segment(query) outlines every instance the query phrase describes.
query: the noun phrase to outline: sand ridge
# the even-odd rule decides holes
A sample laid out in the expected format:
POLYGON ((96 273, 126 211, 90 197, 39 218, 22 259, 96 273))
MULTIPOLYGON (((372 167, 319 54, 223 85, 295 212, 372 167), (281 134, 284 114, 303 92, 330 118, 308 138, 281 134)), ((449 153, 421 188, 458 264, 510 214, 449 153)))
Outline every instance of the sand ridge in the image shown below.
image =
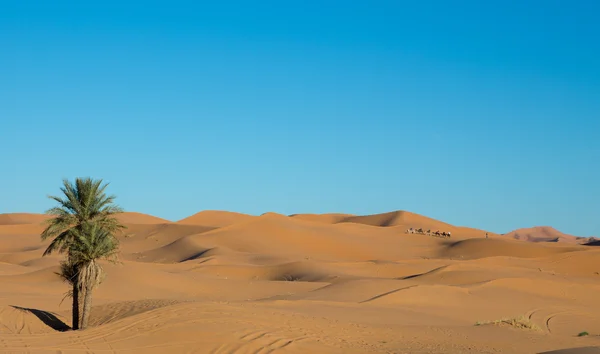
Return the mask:
POLYGON ((48 216, 43 214, 27 213, 9 213, 7 214, 0 214, 0 225, 9 225, 32 224, 39 224, 43 222, 48 219, 48 216))
POLYGON ((57 352, 101 352, 106 351, 152 353, 177 352, 230 353, 267 352, 296 353, 528 353, 587 346, 600 346, 600 311, 593 305, 600 286, 600 248, 572 242, 554 242, 553 233, 546 243, 538 237, 516 237, 489 232, 490 238, 484 238, 487 231, 457 226, 406 211, 361 216, 345 214, 292 214, 265 213, 257 216, 223 211, 204 211, 175 222, 153 216, 129 212, 119 216, 128 227, 121 236, 121 264, 105 264, 108 275, 104 283, 95 291, 90 329, 83 332, 70 332, 70 302, 61 302, 68 288, 55 273, 61 256, 41 257, 46 244, 38 239, 46 216, 37 214, 0 214, 0 352, 57 352), (404 233, 408 227, 452 231, 450 239, 404 233), (536 331, 509 327, 496 319, 522 317, 536 326, 536 331), (576 336, 584 331, 591 335, 576 336))
POLYGON ((188 224, 199 225, 218 228, 223 227, 248 220, 253 218, 253 216, 241 213, 215 210, 205 210, 180 220, 176 223, 183 224, 188 224))
POLYGON ((538 227, 523 228, 512 231, 504 235, 505 237, 532 242, 547 242, 574 243, 584 243, 588 241, 588 239, 584 237, 580 237, 566 234, 550 226, 536 226, 538 227))

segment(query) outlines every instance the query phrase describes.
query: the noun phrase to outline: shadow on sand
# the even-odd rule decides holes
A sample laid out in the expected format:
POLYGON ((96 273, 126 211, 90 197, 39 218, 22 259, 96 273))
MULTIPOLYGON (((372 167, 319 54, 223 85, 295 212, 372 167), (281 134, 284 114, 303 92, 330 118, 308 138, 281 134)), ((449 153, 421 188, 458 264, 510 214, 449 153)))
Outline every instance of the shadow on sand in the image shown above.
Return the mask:
POLYGON ((67 331, 72 329, 57 317, 53 313, 35 309, 27 308, 16 306, 10 305, 15 309, 33 314, 49 327, 57 331, 62 332, 67 331))
POLYGON ((537 354, 600 354, 600 347, 580 347, 578 348, 571 348, 558 350, 542 352, 537 354))

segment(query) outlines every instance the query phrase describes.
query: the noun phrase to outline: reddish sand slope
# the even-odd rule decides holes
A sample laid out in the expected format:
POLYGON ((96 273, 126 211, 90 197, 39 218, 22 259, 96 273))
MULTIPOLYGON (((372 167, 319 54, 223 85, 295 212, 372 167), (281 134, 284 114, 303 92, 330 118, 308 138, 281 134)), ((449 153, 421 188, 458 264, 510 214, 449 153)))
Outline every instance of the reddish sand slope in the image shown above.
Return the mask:
POLYGON ((556 242, 573 243, 577 243, 578 237, 566 234, 548 226, 538 226, 540 227, 524 228, 518 229, 504 235, 504 237, 527 241, 532 242, 556 242))
POLYGON ((48 242, 40 242, 39 214, 4 214, 0 216, 0 352, 255 353, 533 353, 577 347, 600 346, 600 310, 594 304, 600 291, 600 247, 558 242, 531 242, 495 235, 485 240, 485 231, 455 226, 406 211, 365 216, 300 214, 291 216, 269 213, 258 216, 208 210, 175 223, 144 214, 126 213, 119 217, 129 227, 121 237, 121 264, 103 264, 108 276, 95 291, 89 330, 70 332, 70 299, 61 302, 68 287, 55 273, 62 255, 41 256, 48 242), (452 231, 451 239, 404 233, 407 227, 452 231), (577 337, 584 330, 590 335, 577 337))

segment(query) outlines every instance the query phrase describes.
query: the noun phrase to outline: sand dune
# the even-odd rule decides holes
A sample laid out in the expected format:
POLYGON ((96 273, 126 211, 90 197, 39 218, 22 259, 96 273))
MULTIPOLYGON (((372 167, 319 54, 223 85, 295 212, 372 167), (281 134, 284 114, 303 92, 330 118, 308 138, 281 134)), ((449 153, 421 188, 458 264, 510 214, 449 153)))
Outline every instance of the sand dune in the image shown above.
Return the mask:
POLYGON ((39 241, 44 214, 0 214, 0 352, 120 352, 153 353, 178 352, 227 353, 529 353, 600 345, 600 311, 594 305, 600 286, 600 248, 581 245, 549 228, 525 230, 485 238, 485 230, 460 227, 406 211, 360 216, 341 214, 296 214, 287 216, 270 212, 257 216, 220 211, 204 211, 176 222, 130 211, 119 216, 128 227, 121 236, 121 264, 104 263, 108 278, 95 290, 90 329, 83 332, 70 331, 70 300, 61 303, 68 286, 55 274, 61 256, 41 257, 46 244, 39 241), (408 227, 452 231, 451 239, 404 233, 408 227), (530 329, 507 325, 503 318, 530 322, 530 329), (578 337, 584 330, 590 335, 578 337))
POLYGON ((576 243, 579 239, 578 237, 566 234, 548 226, 539 226, 541 227, 524 228, 513 231, 504 235, 505 237, 519 240, 523 240, 531 242, 553 242, 576 243))
MULTIPOLYGON (((44 225, 44 222, 51 217, 45 214, 25 213, 10 213, 8 214, 0 214, 0 225, 20 225, 24 224, 35 225, 44 225)), ((122 223, 131 224, 147 224, 170 223, 168 220, 145 214, 134 212, 119 213, 118 218, 122 223)))
POLYGON ((130 224, 155 224, 170 223, 170 221, 150 215, 134 212, 126 212, 119 214, 117 217, 121 223, 130 224))
POLYGON ((584 249, 580 247, 552 247, 549 245, 536 245, 529 243, 508 240, 494 239, 469 239, 450 243, 441 250, 441 256, 459 259, 470 259, 499 256, 505 256, 529 258, 539 257, 568 252, 583 251, 584 249))
MULTIPOLYGON (((256 254, 276 255, 296 259, 312 259, 363 260, 376 259, 384 253, 386 259, 393 258, 397 251, 384 249, 383 244, 377 245, 374 241, 378 233, 365 234, 352 229, 339 228, 328 225, 298 220, 277 214, 266 214, 243 223, 239 223, 207 232, 194 238, 208 247, 221 246, 235 251, 256 254)), ((385 230, 380 230, 381 241, 385 242, 392 234, 385 230)))
POLYGON ((349 214, 331 213, 326 214, 293 214, 289 216, 296 219, 308 221, 324 223, 329 224, 333 224, 341 222, 355 216, 350 214, 349 214))
POLYGON ((220 251, 215 247, 207 247, 203 246, 201 240, 196 236, 187 236, 176 240, 169 244, 155 249, 140 253, 139 254, 138 261, 154 262, 161 263, 168 263, 183 262, 214 254, 220 251))
POLYGON ((173 223, 167 224, 131 224, 127 225, 127 229, 123 230, 122 239, 123 239, 121 247, 125 257, 128 259, 135 255, 136 257, 144 252, 165 246, 182 238, 188 236, 202 233, 208 231, 213 230, 213 228, 199 225, 182 225, 173 223))
MULTIPOLYGON (((404 229, 410 228, 437 231, 435 230, 451 232, 455 237, 464 238, 485 237, 486 231, 472 228, 456 226, 421 215, 405 211, 395 211, 392 212, 362 216, 353 216, 342 219, 338 223, 354 223, 380 227, 396 227, 404 229)), ((487 231, 490 236, 498 236, 494 233, 487 231)))
POLYGON ((419 225, 413 227, 419 227, 422 225, 439 225, 443 230, 443 227, 451 227, 451 225, 426 217, 405 211, 395 211, 393 212, 361 216, 352 216, 344 219, 343 222, 348 222, 364 224, 375 226, 385 227, 401 225, 419 225))
POLYGON ((10 213, 6 214, 0 214, 0 225, 8 225, 29 224, 40 224, 47 220, 48 216, 42 214, 28 213, 10 213))
POLYGON ((569 276, 586 277, 591 277, 598 280, 600 273, 600 252, 593 249, 584 249, 584 251, 572 252, 561 254, 559 253, 547 258, 548 262, 547 264, 543 264, 543 269, 552 272, 558 273, 569 276))
POLYGON ((237 223, 249 220, 253 218, 253 216, 245 214, 225 211, 205 210, 183 219, 176 222, 180 224, 188 224, 199 225, 216 228, 228 226, 237 223))
MULTIPOLYGON (((0 227, 8 227, 13 226, 15 230, 21 229, 22 230, 27 230, 21 227, 27 225, 34 227, 45 228, 45 221, 51 217, 45 214, 25 213, 10 213, 8 214, 0 214, 0 227)), ((168 220, 145 214, 134 212, 125 212, 118 214, 117 218, 123 223, 128 224, 156 224, 171 223, 168 220)), ((7 232, 1 232, 1 236, 7 232)))

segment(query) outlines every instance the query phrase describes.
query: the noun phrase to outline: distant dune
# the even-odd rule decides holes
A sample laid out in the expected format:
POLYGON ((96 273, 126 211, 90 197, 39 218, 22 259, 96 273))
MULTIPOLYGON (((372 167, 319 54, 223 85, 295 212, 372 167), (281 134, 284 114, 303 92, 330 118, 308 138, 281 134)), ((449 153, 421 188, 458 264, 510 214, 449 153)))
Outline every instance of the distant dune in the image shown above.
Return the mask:
MULTIPOLYGON (((9 213, 5 214, 0 214, 0 225, 17 225, 22 224, 37 225, 42 224, 51 217, 45 214, 27 213, 9 213)), ((134 212, 126 212, 118 214, 118 218, 122 223, 129 224, 151 224, 170 223, 168 220, 145 214, 134 212)))
POLYGON ((412 227, 421 227, 426 226, 430 228, 438 228, 442 229, 452 227, 452 225, 430 218, 417 214, 405 211, 394 211, 392 212, 362 216, 354 216, 343 219, 341 222, 348 222, 364 224, 373 226, 386 227, 402 225, 409 225, 412 227))
MULTIPOLYGON (((361 216, 353 216, 342 219, 338 223, 354 223, 380 227, 393 227, 407 229, 409 228, 436 231, 436 230, 450 232, 456 237, 466 238, 481 237, 485 237, 486 231, 467 227, 457 226, 415 213, 400 210, 386 213, 376 214, 361 216)), ((487 232, 491 237, 498 236, 495 233, 487 232)))
POLYGON ((171 221, 150 215, 134 212, 126 212, 118 214, 118 218, 122 223, 127 224, 158 224, 169 223, 171 221))
POLYGON ((45 214, 26 213, 9 213, 7 214, 0 214, 0 225, 8 225, 29 224, 40 224, 49 218, 45 214))
POLYGON ((313 222, 317 222, 329 224, 333 224, 338 223, 344 220, 355 216, 350 214, 332 213, 328 213, 324 214, 293 214, 289 216, 292 218, 309 221, 313 222))
POLYGON ((255 217, 250 215, 234 212, 223 211, 213 210, 205 210, 183 219, 176 222, 182 224, 187 224, 200 225, 212 227, 223 227, 231 225, 236 223, 246 221, 255 217))
POLYGON ((518 229, 508 233, 504 235, 504 237, 518 240, 522 240, 532 242, 556 242, 575 243, 578 241, 578 237, 566 234, 555 229, 549 226, 537 226, 539 227, 524 228, 518 229))

